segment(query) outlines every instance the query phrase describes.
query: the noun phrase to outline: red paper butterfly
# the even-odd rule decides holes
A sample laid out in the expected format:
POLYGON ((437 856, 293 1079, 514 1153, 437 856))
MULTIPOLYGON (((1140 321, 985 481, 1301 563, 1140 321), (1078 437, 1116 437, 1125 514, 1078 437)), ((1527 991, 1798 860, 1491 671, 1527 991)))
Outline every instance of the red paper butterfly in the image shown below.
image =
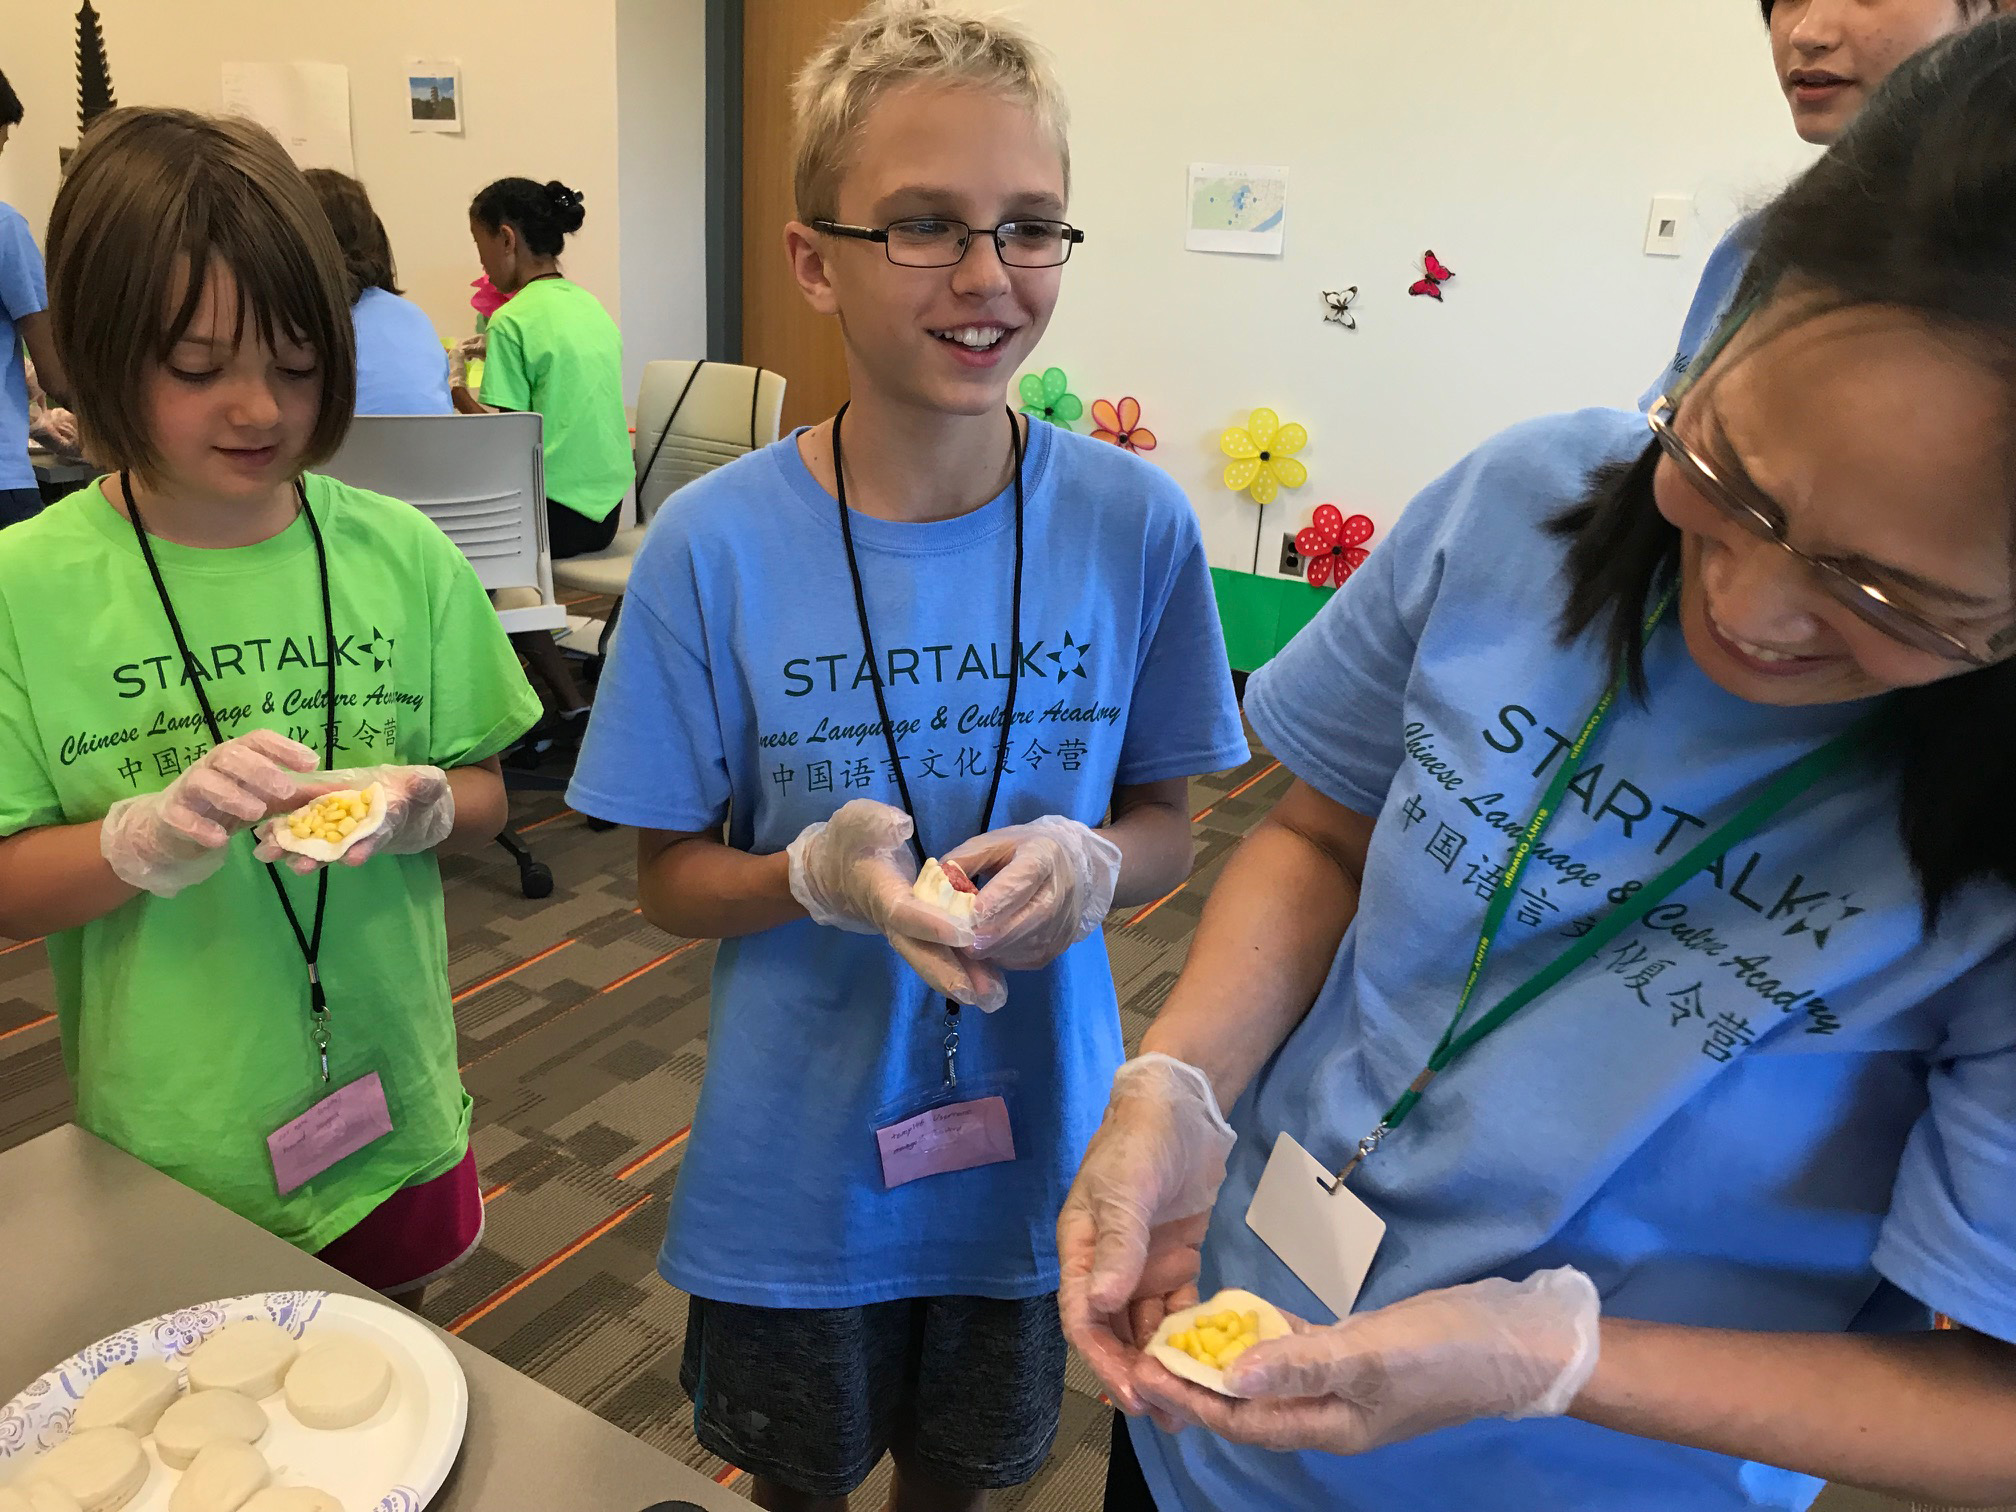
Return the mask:
POLYGON ((1312 525, 1299 531, 1295 538, 1295 550, 1308 560, 1306 572, 1307 582, 1316 587, 1340 585, 1366 561, 1369 554, 1365 547, 1375 531, 1374 523, 1363 514, 1355 514, 1347 519, 1335 505, 1325 503, 1315 508, 1312 525))
POLYGON ((1431 249, 1424 253, 1425 277, 1413 283, 1409 289, 1410 295, 1431 297, 1439 302, 1443 299, 1441 285, 1455 276, 1449 268, 1443 264, 1431 249))

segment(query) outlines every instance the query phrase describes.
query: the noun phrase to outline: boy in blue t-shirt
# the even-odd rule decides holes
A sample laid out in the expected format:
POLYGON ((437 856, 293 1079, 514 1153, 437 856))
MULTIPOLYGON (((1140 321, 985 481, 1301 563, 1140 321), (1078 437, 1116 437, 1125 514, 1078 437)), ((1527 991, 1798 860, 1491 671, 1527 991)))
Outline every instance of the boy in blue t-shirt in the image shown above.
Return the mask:
POLYGON ((672 932, 723 938, 713 984, 707 1074, 659 1268, 693 1297, 683 1373, 703 1445, 755 1474, 762 1506, 841 1506, 887 1449, 898 1459, 896 1506, 973 1507, 1038 1470, 1057 1429, 1065 1354, 1056 1314, 1055 1216, 1122 1054, 1114 986, 1099 927, 1110 906, 1152 900, 1181 883, 1192 861, 1186 780, 1246 758, 1196 519, 1167 476, 1122 451, 1010 413, 1006 384, 1046 328, 1077 232, 1064 223, 1068 175, 1062 98, 1018 32, 911 4, 878 4, 836 31, 799 78, 793 267, 809 302, 842 321, 852 398, 839 414, 683 489, 652 525, 569 796, 583 812, 640 827, 639 887, 646 915, 672 932))
MULTIPOLYGON (((22 350, 35 362, 39 383, 55 400, 68 391, 50 333, 43 261, 24 218, 14 207, 0 202, 0 529, 31 517, 42 508, 37 481, 28 457, 29 393, 22 350)), ((0 73, 0 151, 24 117, 24 107, 4 75, 0 73)))

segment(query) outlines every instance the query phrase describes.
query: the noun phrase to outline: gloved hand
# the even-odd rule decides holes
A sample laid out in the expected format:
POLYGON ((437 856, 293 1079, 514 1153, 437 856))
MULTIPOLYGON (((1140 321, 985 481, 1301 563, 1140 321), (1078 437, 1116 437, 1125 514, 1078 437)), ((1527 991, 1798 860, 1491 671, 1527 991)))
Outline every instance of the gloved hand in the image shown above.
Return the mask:
POLYGON ((222 866, 230 837, 272 815, 289 812, 302 801, 298 774, 314 770, 318 757, 307 747, 271 730, 254 730, 214 747, 161 791, 119 801, 108 810, 101 827, 101 851, 114 873, 128 884, 167 899, 208 878, 222 866))
POLYGON ((1119 846, 1078 821, 1052 814, 1024 824, 1001 827, 966 841, 941 859, 957 863, 969 876, 989 875, 975 902, 973 955, 1008 970, 1032 970, 1047 965, 1070 946, 1099 929, 1110 906, 1122 862, 1119 846))
POLYGON ((1594 1284, 1579 1270, 1564 1268, 1539 1272, 1520 1283, 1497 1278, 1425 1293, 1325 1328, 1297 1322, 1294 1335, 1247 1350, 1227 1370, 1227 1386, 1244 1393, 1265 1393, 1245 1402, 1232 1400, 1181 1381, 1152 1362, 1143 1363, 1143 1391, 1161 1412, 1231 1440, 1271 1449, 1354 1454, 1482 1417, 1519 1418, 1562 1415, 1585 1386, 1598 1363, 1600 1302, 1594 1284))
MULTIPOLYGON (((346 850, 339 864, 356 867, 381 854, 417 854, 438 846, 452 831, 455 811, 453 793, 444 770, 428 765, 384 766, 316 772, 312 782, 298 786, 290 811, 329 793, 369 787, 374 781, 383 787, 387 813, 381 827, 346 850)), ((298 875, 309 875, 326 863, 283 849, 270 838, 276 826, 285 822, 283 814, 260 826, 254 856, 260 862, 280 861, 298 875)))
POLYGON ((816 923, 855 933, 882 934, 936 993, 992 1013, 1006 1002, 1006 985, 999 971, 966 955, 973 941, 972 924, 912 895, 918 865, 908 843, 915 824, 901 809, 871 800, 855 799, 842 806, 829 820, 811 824, 788 846, 790 891, 816 923))
POLYGON ((1147 1409, 1136 1382, 1142 1347, 1167 1313, 1195 1302, 1199 1251, 1235 1139, 1203 1071, 1165 1055, 1147 1054, 1126 1062, 1117 1073, 1105 1117, 1089 1147, 1058 1220, 1063 1328, 1124 1412, 1137 1416, 1147 1409))
POLYGON ((461 339, 449 351, 450 387, 467 387, 467 367, 470 362, 483 359, 487 350, 487 338, 482 335, 474 335, 461 339))

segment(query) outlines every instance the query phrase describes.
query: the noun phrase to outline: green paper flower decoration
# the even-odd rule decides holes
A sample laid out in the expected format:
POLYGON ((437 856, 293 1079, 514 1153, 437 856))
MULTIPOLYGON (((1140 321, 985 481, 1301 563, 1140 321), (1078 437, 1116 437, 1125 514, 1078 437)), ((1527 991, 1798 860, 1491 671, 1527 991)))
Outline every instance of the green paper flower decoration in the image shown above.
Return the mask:
POLYGON ((1053 367, 1040 374, 1026 374, 1019 380, 1023 411, 1036 418, 1066 429, 1083 415, 1084 407, 1079 397, 1069 391, 1069 381, 1063 369, 1053 367))
POLYGON ((1235 492, 1248 491, 1253 502, 1264 507, 1276 498, 1280 488, 1299 488, 1307 482, 1307 468, 1293 456, 1309 441, 1305 427, 1295 423, 1283 425, 1273 410, 1261 407, 1252 412, 1247 427, 1226 429, 1221 438, 1221 450, 1230 460, 1223 473, 1224 485, 1235 492))

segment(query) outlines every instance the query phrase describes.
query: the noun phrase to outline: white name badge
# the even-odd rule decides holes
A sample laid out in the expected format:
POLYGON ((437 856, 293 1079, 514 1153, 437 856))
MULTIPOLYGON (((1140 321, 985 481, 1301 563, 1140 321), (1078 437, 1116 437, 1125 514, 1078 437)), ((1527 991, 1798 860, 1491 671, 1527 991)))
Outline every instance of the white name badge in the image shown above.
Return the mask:
POLYGON ((1340 1320, 1350 1315, 1386 1229, 1386 1223, 1347 1188, 1335 1183, 1335 1174, 1284 1131, 1280 1134, 1245 1217, 1249 1227, 1340 1320))

